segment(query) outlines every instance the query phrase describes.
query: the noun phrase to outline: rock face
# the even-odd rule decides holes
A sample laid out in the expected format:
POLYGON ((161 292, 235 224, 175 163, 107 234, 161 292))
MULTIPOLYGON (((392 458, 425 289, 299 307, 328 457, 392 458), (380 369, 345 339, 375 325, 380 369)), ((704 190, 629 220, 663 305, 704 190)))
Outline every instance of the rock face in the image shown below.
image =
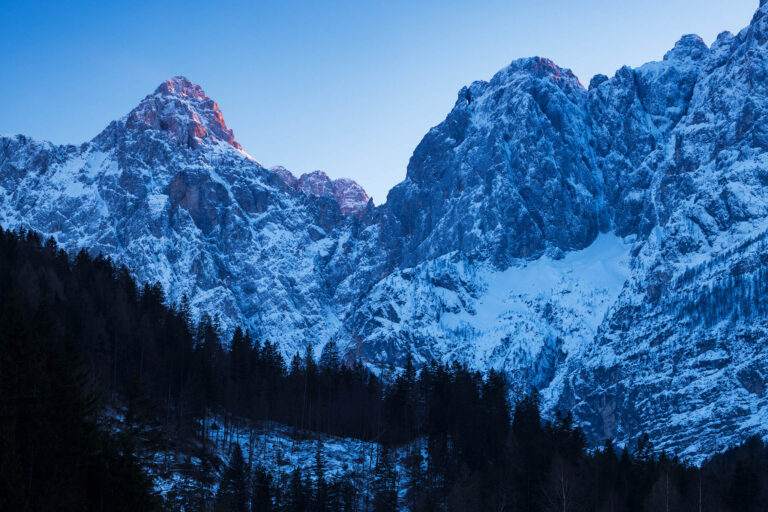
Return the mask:
POLYGON ((333 198, 339 205, 341 213, 346 216, 359 215, 365 211, 371 199, 360 185, 350 179, 344 178, 331 180, 327 174, 319 170, 303 174, 298 179, 288 170, 281 166, 269 169, 276 174, 290 187, 301 191, 308 196, 333 198))
MULTIPOLYGON (((146 128, 164 132, 171 141, 177 144, 191 148, 195 148, 204 143, 223 141, 238 150, 242 151, 241 145, 235 141, 233 132, 225 124, 222 113, 215 102, 206 96, 202 88, 183 77, 177 76, 161 84, 152 95, 147 96, 138 106, 121 121, 127 130, 135 130, 146 128)), ((109 130, 102 134, 102 138, 107 138, 111 134, 109 130)))
POLYGON ((753 434, 768 435, 768 198, 768 7, 760 7, 749 26, 737 35, 723 33, 709 49, 697 36, 685 36, 658 62, 594 77, 586 90, 572 73, 541 57, 517 60, 487 81, 463 88, 446 120, 429 131, 413 153, 405 180, 391 191, 385 204, 377 208, 352 180, 332 180, 320 170, 297 177, 283 168, 264 169, 237 145, 216 104, 198 87, 180 76, 164 83, 128 115, 82 146, 57 146, 20 136, 0 138, 0 223, 5 227, 27 227, 53 236, 68 249, 88 248, 124 262, 142 281, 162 283, 172 302, 188 295, 196 313, 218 313, 226 330, 238 322, 281 345, 286 353, 336 340, 349 354, 379 368, 402 363, 410 351, 420 361, 435 358, 506 370, 514 390, 541 389, 546 409, 571 408, 594 443, 611 436, 625 443, 648 431, 658 446, 697 459, 753 434))
POLYGON ((547 248, 564 250, 582 249, 589 245, 601 229, 609 229, 609 219, 602 217, 601 179, 592 162, 592 150, 588 144, 589 120, 586 107, 587 96, 574 74, 541 57, 516 61, 495 75, 490 82, 476 82, 460 91, 455 106, 444 122, 431 130, 418 145, 410 162, 406 180, 391 191, 387 202, 400 232, 408 240, 401 248, 402 262, 408 265, 454 251, 491 259, 500 266, 507 266, 516 258, 539 257, 547 248))

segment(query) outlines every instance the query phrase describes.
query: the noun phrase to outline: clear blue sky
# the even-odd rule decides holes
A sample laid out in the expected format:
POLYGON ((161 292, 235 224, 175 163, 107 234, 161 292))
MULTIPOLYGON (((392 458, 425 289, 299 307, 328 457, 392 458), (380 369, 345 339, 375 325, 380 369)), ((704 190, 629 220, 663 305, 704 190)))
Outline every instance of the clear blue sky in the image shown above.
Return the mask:
POLYGON ((559 65, 572 68, 585 85, 595 73, 613 74, 623 63, 634 66, 659 58, 685 33, 699 33, 709 45, 721 30, 737 31, 748 24, 759 0, 558 0, 324 1, 198 2, 49 2, 0 0, 0 134, 21 133, 59 143, 79 143, 90 139, 112 120, 126 113, 163 80, 179 73, 200 84, 219 104, 227 122, 246 151, 267 166, 281 164, 299 173, 321 168, 334 177, 348 176, 360 182, 381 204, 389 188, 404 178, 408 159, 426 131, 446 117, 462 85, 488 78, 515 58, 538 55, 551 58, 559 65))

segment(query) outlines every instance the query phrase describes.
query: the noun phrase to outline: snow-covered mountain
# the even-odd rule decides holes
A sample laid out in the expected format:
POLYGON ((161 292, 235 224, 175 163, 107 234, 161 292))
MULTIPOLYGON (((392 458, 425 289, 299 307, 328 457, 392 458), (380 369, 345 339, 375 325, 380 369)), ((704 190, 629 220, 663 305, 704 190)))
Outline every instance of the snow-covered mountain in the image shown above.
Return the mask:
POLYGON ((586 89, 571 72, 539 57, 517 60, 487 81, 463 88, 446 120, 429 131, 415 150, 405 180, 391 191, 385 204, 376 208, 362 188, 350 180, 332 180, 320 170, 297 177, 283 168, 266 169, 244 153, 215 103, 197 86, 179 76, 163 84, 130 113, 81 146, 57 146, 20 136, 0 138, 0 224, 48 233, 71 251, 83 247, 115 257, 144 281, 160 281, 173 302, 188 296, 195 312, 218 313, 225 328, 244 323, 262 337, 279 342, 286 353, 334 339, 349 353, 379 367, 401 364, 410 351, 421 361, 436 358, 507 370, 515 389, 539 386, 547 409, 572 408, 594 442, 610 436, 626 442, 647 430, 660 447, 698 458, 755 433, 768 436, 768 321, 766 241, 768 230, 768 6, 763 5, 740 34, 722 33, 710 48, 695 36, 685 36, 658 62, 594 77, 586 89))
POLYGON ((198 86, 179 76, 162 84, 125 117, 112 123, 91 141, 80 146, 55 146, 20 136, 0 138, 0 223, 6 227, 27 227, 52 236, 63 246, 74 251, 81 247, 113 257, 131 269, 141 281, 161 283, 174 303, 187 294, 194 311, 220 315, 225 328, 243 322, 263 335, 283 342, 286 352, 301 348, 309 341, 327 339, 338 329, 332 293, 348 272, 342 263, 333 263, 337 252, 353 252, 358 238, 347 242, 349 229, 360 230, 360 219, 369 209, 368 198, 355 182, 338 180, 329 195, 308 186, 314 175, 300 181, 308 187, 292 187, 281 173, 265 169, 240 149, 217 106, 198 86))

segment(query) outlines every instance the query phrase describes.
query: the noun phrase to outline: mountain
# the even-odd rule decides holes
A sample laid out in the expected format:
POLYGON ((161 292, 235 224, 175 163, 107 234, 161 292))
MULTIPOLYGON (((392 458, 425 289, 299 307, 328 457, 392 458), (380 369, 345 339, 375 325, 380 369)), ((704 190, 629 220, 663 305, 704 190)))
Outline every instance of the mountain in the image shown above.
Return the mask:
POLYGON ((768 435, 768 307, 765 300, 768 186, 768 6, 761 5, 749 26, 738 34, 722 33, 710 48, 698 36, 685 36, 658 62, 594 77, 586 89, 570 71, 540 57, 517 60, 491 78, 463 88, 446 120, 428 131, 411 158, 405 180, 392 189, 385 204, 375 207, 362 188, 350 180, 332 180, 320 170, 298 177, 283 168, 265 169, 241 149, 215 103, 196 85, 179 76, 164 83, 129 113, 82 146, 57 146, 20 136, 0 138, 0 224, 7 228, 25 227, 51 236, 68 249, 101 252, 126 265, 141 282, 160 282, 173 303, 188 297, 195 313, 219 314, 224 330, 242 323, 260 337, 278 342, 286 354, 335 340, 348 354, 380 369, 403 365, 410 352, 418 363, 432 358, 506 370, 514 391, 539 387, 546 410, 571 409, 594 443, 611 436, 624 443, 647 431, 658 446, 696 460, 753 434, 768 435))
POLYGON ((336 180, 329 195, 309 187, 315 175, 302 179, 300 188, 291 186, 280 172, 267 170, 240 149, 215 102, 206 96, 202 89, 180 76, 163 83, 122 119, 113 122, 91 141, 78 146, 57 146, 20 136, 0 139, 0 206, 0 222, 3 226, 31 228, 52 236, 71 252, 83 247, 109 256, 129 267, 142 282, 160 282, 174 303, 187 296, 194 311, 220 315, 225 328, 241 323, 281 341, 287 352, 302 348, 308 339, 327 339, 337 326, 327 320, 333 316, 331 291, 342 277, 328 273, 336 252, 353 250, 353 244, 338 237, 340 226, 356 226, 369 207, 366 193, 353 181, 336 180))
POLYGON ((766 140, 761 119, 766 111, 767 6, 760 7, 748 28, 735 35, 722 33, 710 49, 696 36, 684 36, 661 61, 619 70, 614 77, 596 76, 585 90, 571 72, 541 58, 517 60, 486 82, 476 82, 459 92, 457 102, 444 122, 430 130, 414 152, 405 181, 392 190, 385 205, 388 231, 405 242, 395 252, 401 267, 375 285, 364 306, 356 309, 352 324, 356 337, 367 340, 373 354, 399 347, 389 358, 416 347, 420 354, 506 369, 519 386, 538 385, 548 409, 572 409, 592 439, 630 439, 647 430, 660 447, 693 458, 721 448, 751 433, 768 434, 765 283, 766 193, 766 140))

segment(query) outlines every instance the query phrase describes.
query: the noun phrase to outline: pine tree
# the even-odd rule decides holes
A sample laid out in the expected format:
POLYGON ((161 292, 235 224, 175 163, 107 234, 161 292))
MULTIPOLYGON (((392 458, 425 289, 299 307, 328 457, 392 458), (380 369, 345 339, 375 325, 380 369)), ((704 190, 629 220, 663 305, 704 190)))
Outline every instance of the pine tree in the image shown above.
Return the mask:
POLYGON ((386 445, 379 445, 378 459, 377 464, 374 470, 373 495, 373 508, 374 512, 396 512, 398 508, 397 478, 390 450, 386 445))
POLYGON ((341 365, 341 359, 337 345, 332 339, 323 347, 318 365, 321 371, 325 373, 329 373, 337 371, 341 365))
POLYGON ((258 466, 254 469, 253 476, 253 480, 251 504, 251 512, 271 512, 275 510, 273 501, 272 482, 270 476, 262 466, 258 466))
POLYGON ((285 494, 285 512, 306 512, 309 506, 310 497, 301 469, 297 467, 291 475, 290 481, 285 494))
POLYGON ((421 451, 421 443, 418 439, 409 449, 410 452, 405 459, 405 469, 408 479, 408 487, 406 495, 407 503, 409 510, 420 510, 427 494, 425 489, 426 481, 423 466, 423 457, 421 451))
POLYGON ((246 466, 239 443, 236 443, 229 464, 222 477, 216 499, 216 512, 249 512, 248 478, 246 466))
POLYGON ((326 462, 322 440, 318 439, 316 443, 313 470, 315 479, 314 483, 313 510, 317 512, 325 512, 329 510, 329 495, 328 482, 326 476, 326 462))

